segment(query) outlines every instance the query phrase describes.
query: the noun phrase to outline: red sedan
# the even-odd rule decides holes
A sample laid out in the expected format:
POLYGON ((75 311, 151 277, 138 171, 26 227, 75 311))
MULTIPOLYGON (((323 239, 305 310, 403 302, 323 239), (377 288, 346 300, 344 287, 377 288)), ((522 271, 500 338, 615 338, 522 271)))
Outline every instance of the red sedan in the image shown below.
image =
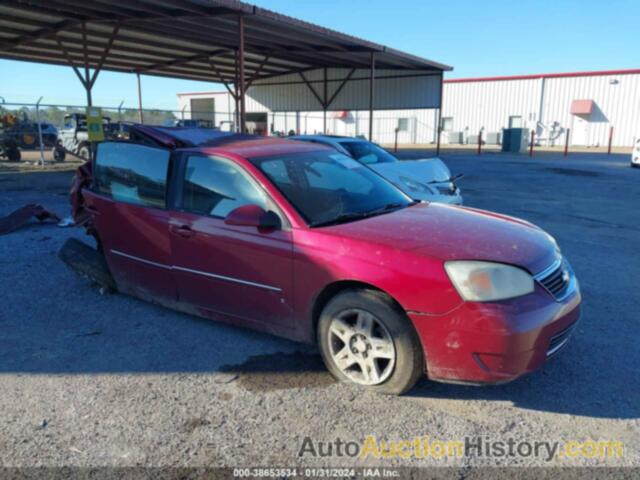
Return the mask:
POLYGON ((119 291, 174 309, 318 345, 327 368, 337 379, 355 383, 377 392, 399 394, 409 390, 423 374, 437 381, 478 384, 507 382, 537 368, 565 345, 579 317, 581 297, 577 280, 551 235, 523 220, 469 208, 417 202, 365 166, 329 148, 309 143, 216 133, 210 137, 189 129, 137 127, 131 130, 134 141, 100 143, 91 169, 85 167, 73 197, 75 214, 95 236, 119 291))

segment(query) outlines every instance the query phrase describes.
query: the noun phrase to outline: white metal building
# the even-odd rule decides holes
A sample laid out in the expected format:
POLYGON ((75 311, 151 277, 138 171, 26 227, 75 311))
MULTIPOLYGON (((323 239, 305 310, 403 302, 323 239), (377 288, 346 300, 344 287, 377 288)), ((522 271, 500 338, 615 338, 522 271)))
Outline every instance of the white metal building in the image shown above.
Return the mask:
MULTIPOLYGON (((479 131, 487 143, 498 143, 502 128, 519 127, 535 129, 536 143, 543 145, 563 145, 570 129, 570 144, 578 146, 606 146, 611 133, 613 146, 631 146, 640 132, 640 70, 627 70, 445 80, 442 104, 442 127, 441 142, 446 143, 476 143, 479 131)), ((288 111, 287 99, 271 93, 268 88, 250 89, 247 93, 248 128, 259 131, 278 132, 322 133, 324 129, 324 116, 321 110, 313 110, 315 98, 293 78, 291 87, 286 94, 293 96, 307 95, 305 102, 309 107, 309 111, 299 112, 288 111)), ((381 98, 374 115, 373 140, 380 143, 393 143, 398 128, 398 143, 435 144, 437 137, 438 111, 433 109, 386 110, 381 98)), ((214 118, 216 124, 234 119, 234 98, 225 92, 178 93, 179 109, 184 112, 184 118, 214 118)), ((338 101, 327 116, 326 129, 328 133, 344 135, 368 135, 369 111, 343 111, 338 101)), ((437 99, 426 98, 439 90, 433 88, 428 95, 412 88, 410 78, 398 79, 398 88, 405 89, 408 105, 435 104, 437 99)), ((342 93, 354 105, 367 89, 367 82, 364 76, 361 85, 352 81, 348 91, 342 93)))

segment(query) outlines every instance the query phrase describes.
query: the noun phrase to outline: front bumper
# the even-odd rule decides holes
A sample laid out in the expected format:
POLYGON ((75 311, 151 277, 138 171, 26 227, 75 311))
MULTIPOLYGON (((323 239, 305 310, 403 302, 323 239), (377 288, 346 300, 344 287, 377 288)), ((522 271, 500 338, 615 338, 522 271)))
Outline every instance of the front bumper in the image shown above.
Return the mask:
POLYGON ((526 296, 506 301, 491 303, 464 302, 460 306, 446 314, 437 316, 415 313, 409 314, 421 339, 425 354, 428 377, 433 380, 447 382, 480 384, 509 382, 538 368, 565 346, 580 316, 581 295, 578 284, 574 281, 573 289, 560 300, 556 300, 540 285, 536 283, 534 292, 526 296))

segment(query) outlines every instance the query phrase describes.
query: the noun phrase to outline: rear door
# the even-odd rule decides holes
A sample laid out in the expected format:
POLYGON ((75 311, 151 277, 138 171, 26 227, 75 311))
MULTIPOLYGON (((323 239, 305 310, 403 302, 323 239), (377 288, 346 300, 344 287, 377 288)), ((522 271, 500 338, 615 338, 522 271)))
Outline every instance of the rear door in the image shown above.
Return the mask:
POLYGON ((102 142, 98 147, 93 172, 93 185, 91 191, 83 192, 89 210, 93 212, 95 224, 107 262, 120 290, 150 300, 166 303, 175 302, 176 290, 171 270, 171 246, 168 232, 169 214, 166 208, 168 196, 168 178, 171 173, 170 151, 140 144, 124 142, 102 142))
POLYGON ((173 269, 181 302, 217 313, 250 321, 292 327, 292 234, 285 220, 256 180, 240 165, 229 159, 189 153, 182 159, 181 186, 179 211, 174 211, 170 220, 171 241, 173 256, 173 269), (278 213, 283 224, 281 229, 263 232, 254 227, 226 225, 224 218, 234 209, 247 204, 255 204, 278 213))

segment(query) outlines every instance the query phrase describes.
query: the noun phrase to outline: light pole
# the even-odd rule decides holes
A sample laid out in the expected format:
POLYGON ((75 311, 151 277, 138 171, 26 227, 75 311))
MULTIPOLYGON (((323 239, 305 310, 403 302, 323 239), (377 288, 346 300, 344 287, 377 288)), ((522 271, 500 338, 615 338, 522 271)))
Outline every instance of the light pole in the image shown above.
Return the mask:
POLYGON ((121 122, 122 122, 122 118, 121 113, 122 107, 125 101, 123 100, 122 100, 119 105, 118 108, 118 121, 121 122))
POLYGON ((40 104, 43 98, 42 95, 38 100, 36 104, 36 117, 38 129, 39 142, 40 150, 40 163, 43 168, 45 163, 44 154, 44 149, 42 131, 42 127, 40 119, 40 104))

